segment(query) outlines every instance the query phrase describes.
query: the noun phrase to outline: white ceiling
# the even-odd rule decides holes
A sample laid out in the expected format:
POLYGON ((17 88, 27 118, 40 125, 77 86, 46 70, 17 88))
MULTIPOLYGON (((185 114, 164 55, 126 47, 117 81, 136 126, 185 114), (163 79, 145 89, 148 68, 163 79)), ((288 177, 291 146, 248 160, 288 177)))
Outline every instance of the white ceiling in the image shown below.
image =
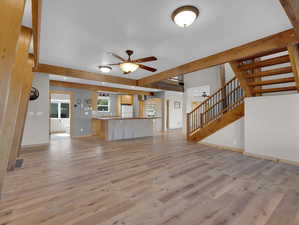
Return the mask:
MULTIPOLYGON (((106 53, 111 51, 124 57, 126 49, 133 49, 135 53, 132 58, 146 57, 153 55, 157 57, 158 61, 145 64, 157 68, 159 72, 199 58, 223 51, 260 38, 291 28, 291 25, 285 13, 278 0, 164 0, 83 0, 43 0, 42 8, 41 41, 40 59, 41 63, 51 64, 85 70, 93 72, 99 72, 97 66, 119 61, 106 53), (200 15, 197 21, 191 26, 184 29, 175 25, 170 18, 172 11, 178 7, 187 4, 196 5, 200 10, 200 15)), ((110 75, 114 75, 137 79, 153 74, 139 69, 134 73, 124 76, 117 67, 113 67, 110 75)), ((24 19, 24 24, 31 25, 31 17, 27 15, 24 19)), ((30 15, 30 9, 25 12, 30 15)))

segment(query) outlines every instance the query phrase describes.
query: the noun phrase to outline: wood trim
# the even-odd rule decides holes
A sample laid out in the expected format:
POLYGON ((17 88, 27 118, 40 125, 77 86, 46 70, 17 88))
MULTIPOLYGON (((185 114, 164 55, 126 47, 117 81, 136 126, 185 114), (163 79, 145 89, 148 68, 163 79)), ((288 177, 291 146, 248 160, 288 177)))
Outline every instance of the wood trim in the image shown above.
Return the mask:
POLYGON ((292 45, 288 46, 288 50, 290 57, 291 61, 292 69, 296 84, 297 90, 298 93, 299 91, 299 46, 297 43, 296 45, 292 45))
POLYGON ((175 76, 187 74, 193 72, 211 67, 233 61, 237 60, 241 60, 249 57, 253 58, 264 54, 266 55, 270 52, 283 49, 290 44, 299 43, 299 37, 295 33, 294 29, 290 29, 258 40, 238 47, 233 48, 229 50, 196 60, 179 66, 138 80, 138 85, 142 86, 159 81, 168 79, 175 76))
POLYGON ((34 70, 34 72, 38 72, 42 73, 53 74, 67 77, 71 77, 89 80, 96 81, 114 83, 122 84, 126 85, 137 86, 137 82, 136 80, 120 77, 108 75, 104 75, 104 74, 90 72, 68 68, 50 65, 44 64, 39 64, 34 70))
POLYGON ((45 148, 49 146, 51 144, 47 143, 43 143, 45 144, 41 144, 27 145, 22 145, 21 148, 23 153, 26 153, 26 151, 33 151, 40 150, 36 148, 45 148))
POLYGON ((91 85, 78 83, 68 82, 59 81, 51 80, 50 83, 51 86, 55 86, 69 88, 85 89, 88 90, 100 92, 114 92, 128 94, 134 94, 152 96, 153 94, 154 93, 150 92, 135 90, 118 88, 103 86, 91 85))
POLYGON ((95 112, 97 109, 97 103, 98 95, 96 91, 93 91, 91 96, 92 104, 92 108, 95 112))
POLYGON ((290 73, 292 72, 292 67, 282 67, 284 68, 280 68, 269 70, 264 71, 256 72, 253 74, 247 75, 246 78, 250 78, 261 77, 271 76, 290 73))
POLYGON ((236 61, 232 62, 230 62, 231 67, 233 71, 234 72, 237 79, 239 80, 240 84, 240 85, 243 89, 246 97, 252 97, 253 95, 253 90, 248 84, 248 82, 246 78, 247 74, 246 72, 240 70, 239 67, 239 63, 236 61))
POLYGON ((37 67, 39 64, 40 46, 40 39, 41 21, 41 7, 42 1, 40 0, 31 0, 32 4, 32 20, 33 38, 33 43, 34 61, 34 67, 37 67))
MULTIPOLYGON (((70 133, 70 137, 73 137, 73 133, 74 121, 74 117, 75 111, 73 106, 75 103, 75 93, 71 91, 55 90, 50 90, 49 93, 49 105, 50 103, 49 109, 51 109, 51 100, 52 94, 60 94, 69 95, 70 99, 70 133)), ((50 137, 52 133, 53 135, 53 131, 51 134, 51 122, 50 111, 49 114, 49 135, 50 137)))
POLYGON ((299 4, 298 0, 280 0, 280 2, 289 18, 289 19, 293 25, 294 28, 297 35, 299 36, 299 4))

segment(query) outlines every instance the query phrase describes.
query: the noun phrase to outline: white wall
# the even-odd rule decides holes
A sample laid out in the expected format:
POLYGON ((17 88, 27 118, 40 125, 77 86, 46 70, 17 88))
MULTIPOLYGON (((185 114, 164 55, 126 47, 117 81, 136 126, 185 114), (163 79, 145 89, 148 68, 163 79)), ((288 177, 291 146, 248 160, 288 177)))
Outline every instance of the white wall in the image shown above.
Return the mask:
POLYGON ((299 94, 290 94, 292 95, 269 96, 250 98, 246 98, 245 103, 245 151, 249 153, 267 156, 271 157, 299 162, 299 106, 299 94))
POLYGON ((35 73, 33 82, 32 86, 38 89, 40 94, 38 99, 34 101, 29 101, 27 116, 25 124, 24 134, 23 136, 22 145, 34 145, 45 144, 49 143, 49 79, 48 75, 43 74, 35 73))
POLYGON ((202 140, 201 142, 210 144, 217 145, 224 147, 239 149, 240 149, 244 150, 245 146, 244 127, 244 118, 242 118, 238 120, 220 130, 208 137, 202 140))
POLYGON ((207 94, 212 94, 219 89, 221 84, 220 79, 220 68, 217 66, 206 69, 198 71, 188 74, 184 76, 184 89, 185 87, 184 97, 183 104, 184 102, 183 109, 183 115, 184 119, 183 120, 183 126, 185 131, 186 129, 186 114, 190 112, 192 109, 192 103, 193 99, 191 99, 195 96, 190 96, 190 89, 197 87, 209 87, 210 93, 207 94))
POLYGON ((184 77, 184 85, 185 89, 191 88, 194 87, 206 86, 206 85, 210 86, 210 90, 212 94, 220 88, 220 70, 218 66, 217 66, 206 69, 198 71, 188 74, 187 73, 184 77))

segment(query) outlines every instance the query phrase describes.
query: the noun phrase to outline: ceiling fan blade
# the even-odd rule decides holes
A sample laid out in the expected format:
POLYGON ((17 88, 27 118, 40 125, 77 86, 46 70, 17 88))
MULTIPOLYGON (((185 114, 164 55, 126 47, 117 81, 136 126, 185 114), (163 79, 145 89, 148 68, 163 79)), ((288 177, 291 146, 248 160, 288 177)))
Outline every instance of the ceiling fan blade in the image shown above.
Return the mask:
POLYGON ((118 55, 114 53, 110 52, 110 54, 119 59, 122 61, 127 61, 125 59, 118 55))
POLYGON ((150 67, 140 64, 138 64, 140 68, 145 69, 143 70, 147 70, 151 72, 156 72, 157 70, 157 69, 150 67))
POLYGON ((112 64, 108 64, 106 65, 110 66, 120 65, 122 63, 116 63, 112 64))
POLYGON ((156 57, 152 56, 150 57, 143 58, 139 59, 133 60, 131 61, 135 63, 140 63, 152 61, 156 61, 158 59, 156 57))

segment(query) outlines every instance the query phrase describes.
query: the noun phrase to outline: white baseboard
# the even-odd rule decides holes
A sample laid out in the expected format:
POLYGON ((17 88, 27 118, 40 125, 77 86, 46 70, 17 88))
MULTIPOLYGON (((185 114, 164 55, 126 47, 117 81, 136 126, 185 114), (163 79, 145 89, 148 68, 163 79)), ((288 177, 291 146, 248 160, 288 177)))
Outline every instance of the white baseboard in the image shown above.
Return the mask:
POLYGON ((229 146, 225 146, 213 144, 205 142, 198 142, 201 144, 212 147, 217 148, 223 150, 227 150, 236 152, 243 153, 244 151, 244 149, 240 148, 233 147, 229 146))
POLYGON ((238 152, 243 154, 247 156, 259 159, 270 160, 279 163, 285 163, 291 165, 299 166, 299 162, 297 161, 288 160, 274 157, 273 156, 269 156, 261 154, 257 154, 253 153, 245 152, 244 149, 231 147, 229 146, 224 146, 212 144, 204 142, 198 142, 201 144, 219 149, 224 150, 229 150, 234 152, 238 152))

